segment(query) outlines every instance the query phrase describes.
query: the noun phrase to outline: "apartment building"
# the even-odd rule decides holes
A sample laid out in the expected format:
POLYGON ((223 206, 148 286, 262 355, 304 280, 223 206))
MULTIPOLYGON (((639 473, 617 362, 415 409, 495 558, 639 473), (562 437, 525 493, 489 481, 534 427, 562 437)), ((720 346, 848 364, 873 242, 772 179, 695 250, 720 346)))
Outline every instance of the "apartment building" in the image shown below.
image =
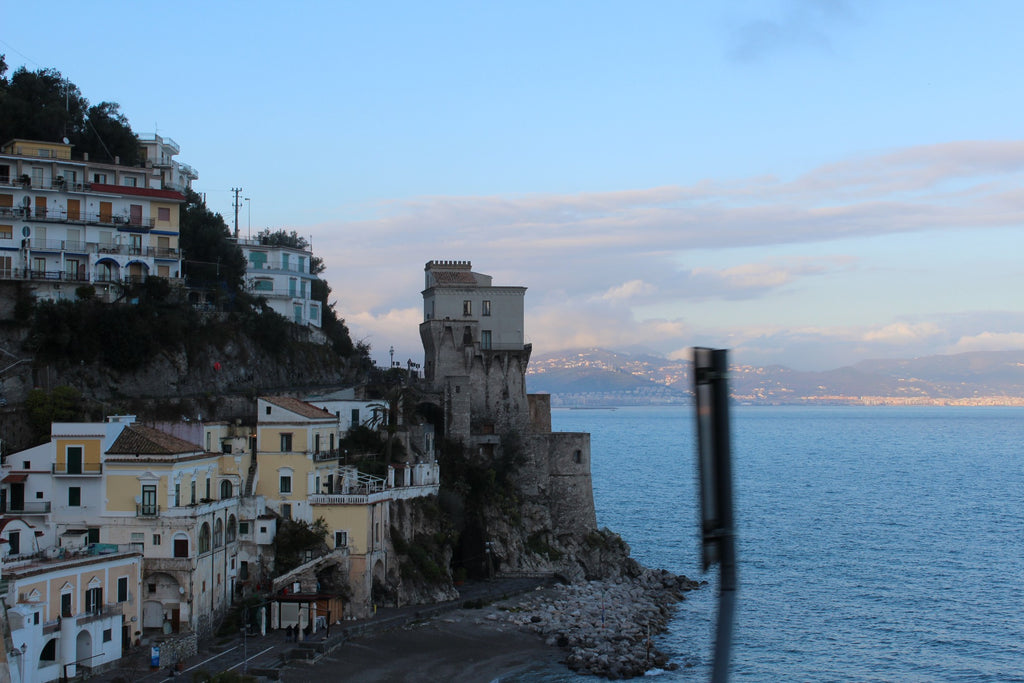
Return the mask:
POLYGON ((246 278, 247 289, 254 295, 263 297, 271 309, 297 324, 308 325, 318 328, 322 326, 322 316, 321 303, 313 298, 313 282, 319 278, 311 272, 312 250, 303 248, 265 244, 260 239, 245 239, 239 238, 235 240, 244 255, 247 263, 246 278))
MULTIPOLYGON (((71 144, 15 139, 0 146, 0 279, 19 280, 29 283, 37 299, 75 299, 78 286, 93 285, 99 298, 114 300, 122 293, 119 286, 157 276, 173 280, 181 279, 181 254, 179 246, 180 209, 186 199, 180 190, 187 186, 195 171, 182 172, 181 164, 146 162, 140 167, 72 159, 71 144)), ((161 148, 165 157, 176 147, 159 138, 150 144, 159 160, 161 148)))

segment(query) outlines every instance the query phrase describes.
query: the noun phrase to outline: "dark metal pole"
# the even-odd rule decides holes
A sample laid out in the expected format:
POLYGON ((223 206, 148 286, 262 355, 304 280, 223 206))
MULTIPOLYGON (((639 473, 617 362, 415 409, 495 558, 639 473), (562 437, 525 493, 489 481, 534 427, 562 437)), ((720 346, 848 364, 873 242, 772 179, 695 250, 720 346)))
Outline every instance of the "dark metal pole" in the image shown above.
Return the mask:
POLYGON ((713 683, 727 683, 728 677, 737 585, 737 574, 734 529, 730 443, 729 430, 729 398, 727 376, 728 363, 726 350, 694 348, 694 387, 696 403, 698 446, 698 472, 700 480, 701 502, 702 559, 704 572, 715 562, 720 564, 719 612, 716 633, 714 661, 711 679, 713 683))
POLYGON ((716 481, 719 521, 718 540, 720 559, 719 617, 716 633, 715 658, 712 679, 713 683, 725 683, 728 679, 737 585, 737 578, 733 510, 728 382, 727 377, 727 350, 715 350, 713 354, 713 426, 716 449, 716 481))

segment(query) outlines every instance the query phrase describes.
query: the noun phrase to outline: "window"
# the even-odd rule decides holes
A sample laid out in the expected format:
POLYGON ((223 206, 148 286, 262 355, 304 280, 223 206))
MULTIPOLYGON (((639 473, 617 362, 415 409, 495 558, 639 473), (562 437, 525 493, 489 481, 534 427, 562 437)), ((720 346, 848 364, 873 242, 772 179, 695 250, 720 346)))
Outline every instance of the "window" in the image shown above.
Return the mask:
POLYGON ((487 350, 492 349, 492 336, 490 330, 481 330, 481 348, 487 350))
POLYGON ((147 583, 147 588, 148 592, 152 594, 156 592, 157 588, 155 583, 149 583, 148 585, 147 583))
POLYGON ((271 406, 267 405, 265 411, 266 415, 270 415, 271 413, 271 406))
POLYGON ((279 492, 287 494, 292 493, 292 479, 290 475, 285 475, 281 474, 280 476, 280 480, 279 492))
POLYGON ((190 483, 190 504, 195 506, 196 502, 196 481, 193 479, 190 483))
POLYGON ((226 534, 226 540, 228 543, 236 541, 237 531, 236 532, 237 525, 236 518, 232 514, 228 520, 226 534))
POLYGON ((98 613, 102 607, 102 594, 103 592, 101 587, 94 587, 86 590, 85 599, 85 611, 91 613, 98 613))
POLYGON ((210 551, 211 531, 208 523, 203 523, 200 529, 198 543, 198 551, 200 554, 205 553, 210 551))
POLYGON ((472 316, 472 302, 469 300, 464 300, 463 305, 463 316, 472 316))
POLYGON ((221 499, 227 499, 232 497, 233 493, 233 487, 231 482, 227 480, 223 480, 220 485, 220 495, 221 499))
POLYGON ((239 523, 238 530, 239 530, 239 534, 244 536, 249 534, 249 523, 244 521, 239 523))
POLYGON ((122 183, 123 181, 123 186, 130 187, 137 187, 137 178, 128 176, 123 178, 122 183))
POLYGON ((102 184, 106 184, 106 174, 98 173, 93 173, 93 183, 102 184))
POLYGON ((100 529, 97 527, 88 527, 87 530, 87 542, 91 544, 100 543, 100 529))
POLYGON ((348 543, 348 531, 335 531, 335 548, 342 548, 347 547, 348 543))
POLYGON ((187 538, 174 538, 174 557, 179 558, 184 558, 189 557, 189 544, 187 538))
POLYGON ((174 499, 174 504, 176 507, 181 505, 181 486, 180 482, 175 482, 174 499))
POLYGON ((112 629, 104 629, 102 637, 103 642, 110 642, 112 639, 112 629))
POLYGON ((359 422, 360 418, 360 411, 357 407, 356 409, 352 409, 351 414, 351 426, 357 426, 361 423, 359 422))
POLYGON ((157 513, 157 489, 156 485, 143 485, 142 490, 140 514, 144 516, 155 516, 157 513))
POLYGON ((224 527, 222 519, 217 519, 214 526, 213 543, 213 547, 217 548, 223 546, 223 529, 224 527))
POLYGON ((128 576, 123 576, 117 578, 117 602, 121 603, 123 602, 127 602, 129 598, 128 589, 128 576))
POLYGON ((482 316, 491 316, 491 300, 482 300, 482 316))
POLYGON ((292 448, 292 433, 281 433, 280 436, 280 452, 291 452, 292 448))
POLYGON ((222 443, 222 453, 225 454, 232 454, 232 444, 230 443, 222 443))
POLYGON ((242 580, 248 580, 248 562, 243 560, 240 564, 239 573, 239 578, 242 580))
POLYGON ((152 545, 157 546, 161 545, 161 535, 159 534, 153 534, 152 539, 152 545))
POLYGON ((573 458, 575 463, 581 463, 582 461, 582 454, 581 450, 577 449, 578 450, 575 450, 573 458))
POLYGON ((79 507, 81 504, 81 487, 69 487, 68 492, 68 507, 79 507))
POLYGON ((61 595, 61 617, 72 617, 72 595, 69 591, 61 595))
POLYGON ((285 519, 291 519, 292 507, 290 503, 283 503, 281 509, 282 517, 285 519))
POLYGON ((27 469, 25 470, 31 469, 31 462, 26 460, 27 461, 23 461, 23 469, 27 469))
POLYGON ((207 477, 205 483, 205 499, 211 499, 211 481, 210 477, 207 477))
POLYGON ((66 453, 66 470, 68 474, 81 474, 83 465, 83 448, 80 446, 68 446, 66 453))
POLYGON ((164 222, 170 222, 170 208, 166 207, 160 207, 157 209, 158 213, 158 220, 164 222))
POLYGON ((8 538, 10 549, 9 551, 11 555, 15 555, 20 554, 20 532, 14 531, 9 533, 8 538))
POLYGON ((320 448, 321 436, 319 433, 314 435, 314 453, 319 454, 320 452, 320 448))
POLYGON ((12 239, 13 235, 13 226, 9 225, 0 225, 0 238, 5 239, 12 239))

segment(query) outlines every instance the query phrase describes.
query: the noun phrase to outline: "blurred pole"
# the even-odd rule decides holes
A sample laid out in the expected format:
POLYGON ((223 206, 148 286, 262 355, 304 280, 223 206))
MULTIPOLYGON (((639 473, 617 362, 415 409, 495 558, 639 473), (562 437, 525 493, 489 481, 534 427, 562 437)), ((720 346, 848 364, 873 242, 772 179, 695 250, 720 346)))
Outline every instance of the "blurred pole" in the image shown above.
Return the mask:
POLYGON ((712 676, 712 683, 726 683, 728 678, 736 599, 737 581, 732 489, 727 350, 694 348, 694 375, 697 410, 698 460, 701 491, 701 517, 703 544, 703 566, 705 571, 717 561, 720 565, 719 609, 712 676))

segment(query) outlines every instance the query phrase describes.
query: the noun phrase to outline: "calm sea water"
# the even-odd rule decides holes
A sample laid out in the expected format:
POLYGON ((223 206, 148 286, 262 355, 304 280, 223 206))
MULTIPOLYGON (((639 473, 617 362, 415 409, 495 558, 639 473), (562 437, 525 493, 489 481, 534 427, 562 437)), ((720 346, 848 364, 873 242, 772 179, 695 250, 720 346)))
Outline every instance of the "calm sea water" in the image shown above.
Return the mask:
MULTIPOLYGON (((734 407, 732 430, 740 583, 730 678, 739 681, 1024 681, 1024 410, 1005 408, 734 407)), ((700 574, 692 407, 553 411, 554 430, 591 432, 594 491, 599 524, 621 533, 640 562, 711 581, 711 585, 690 595, 659 644, 683 669, 659 674, 659 680, 708 680, 717 607, 716 566, 707 576, 700 574)), ((568 680, 572 675, 551 671, 537 674, 537 680, 568 680)))

